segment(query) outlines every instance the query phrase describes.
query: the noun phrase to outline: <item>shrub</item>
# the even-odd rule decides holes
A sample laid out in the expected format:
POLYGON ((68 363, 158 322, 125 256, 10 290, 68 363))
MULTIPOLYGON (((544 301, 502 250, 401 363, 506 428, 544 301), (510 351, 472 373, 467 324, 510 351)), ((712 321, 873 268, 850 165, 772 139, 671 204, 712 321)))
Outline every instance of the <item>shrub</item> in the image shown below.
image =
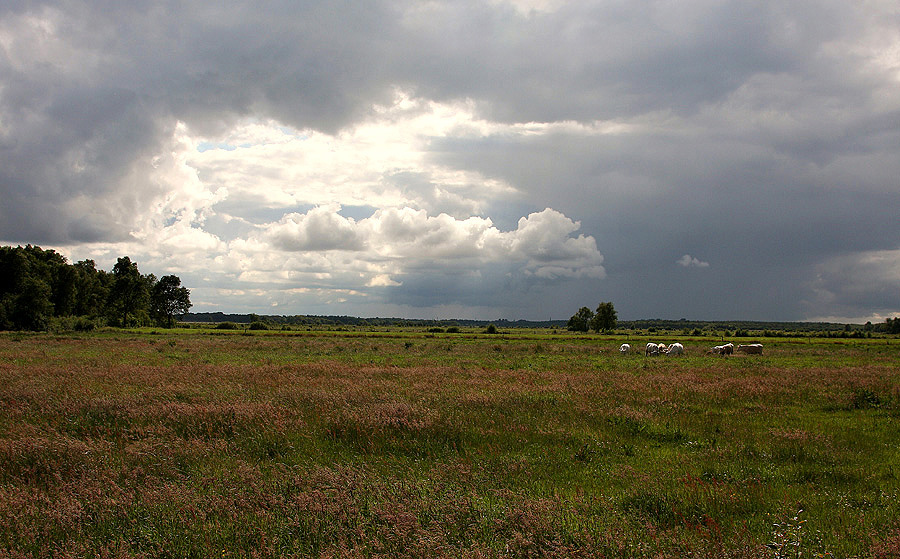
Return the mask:
POLYGON ((447 333, 459 333, 460 331, 460 329, 459 328, 455 326, 450 326, 452 327, 448 327, 446 330, 447 333))
POLYGON ((484 332, 488 334, 496 334, 499 332, 498 331, 497 327, 493 324, 489 324, 486 328, 484 332))
POLYGON ((238 329, 238 325, 236 323, 232 322, 224 322, 216 324, 216 329, 221 330, 234 330, 238 329))
POLYGON ((103 326, 97 322, 100 322, 100 319, 92 319, 88 317, 82 316, 74 319, 73 329, 77 332, 87 332, 92 331, 98 326, 103 326))
POLYGON ((89 332, 94 330, 98 327, 103 325, 102 319, 93 319, 87 316, 66 316, 64 317, 55 317, 50 320, 48 324, 48 330, 55 333, 72 332, 89 332))
POLYGON ((252 330, 268 330, 268 326, 266 323, 259 321, 255 321, 250 324, 249 329, 252 330))
POLYGON ((872 390, 864 388, 857 388, 852 391, 850 402, 850 409, 864 409, 879 408, 883 403, 882 399, 872 390))

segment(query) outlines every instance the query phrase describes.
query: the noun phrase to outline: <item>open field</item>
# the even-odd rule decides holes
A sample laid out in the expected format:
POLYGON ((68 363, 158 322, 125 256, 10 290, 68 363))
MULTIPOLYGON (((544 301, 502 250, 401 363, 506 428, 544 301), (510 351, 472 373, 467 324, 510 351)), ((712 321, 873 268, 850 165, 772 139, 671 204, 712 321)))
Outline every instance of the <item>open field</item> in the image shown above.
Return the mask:
MULTIPOLYGON (((176 331, 106 331, 80 336, 0 334, 0 557, 801 557, 898 557, 900 547, 900 339, 764 339, 765 355, 710 356, 703 352, 721 340, 670 336, 652 341, 682 341, 685 357, 620 356, 616 350, 624 338, 516 331, 494 336, 475 333, 430 334, 419 331, 259 332, 176 331)), ((628 341, 641 350, 648 339, 632 336, 628 341)))

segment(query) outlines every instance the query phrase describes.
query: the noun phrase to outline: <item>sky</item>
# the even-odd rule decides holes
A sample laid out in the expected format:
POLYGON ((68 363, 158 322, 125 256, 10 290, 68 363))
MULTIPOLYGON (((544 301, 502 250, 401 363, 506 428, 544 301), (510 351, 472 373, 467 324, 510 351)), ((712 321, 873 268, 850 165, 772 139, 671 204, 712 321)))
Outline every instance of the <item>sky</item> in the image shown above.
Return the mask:
POLYGON ((0 245, 34 244, 110 270, 118 257, 128 255, 144 273, 177 274, 191 291, 192 311, 380 317, 536 320, 566 319, 582 307, 612 300, 620 319, 880 321, 900 314, 900 11, 897 1, 551 0, 154 2, 6 0, 0 8, 0 245))

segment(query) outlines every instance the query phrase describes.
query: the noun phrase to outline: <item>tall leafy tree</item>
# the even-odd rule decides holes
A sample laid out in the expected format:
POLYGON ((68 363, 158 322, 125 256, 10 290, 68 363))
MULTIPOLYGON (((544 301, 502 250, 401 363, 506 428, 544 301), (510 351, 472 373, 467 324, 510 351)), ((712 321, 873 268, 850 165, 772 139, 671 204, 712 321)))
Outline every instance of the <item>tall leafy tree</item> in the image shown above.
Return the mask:
POLYGON ((896 317, 894 318, 887 318, 885 321, 885 328, 887 332, 892 334, 896 334, 900 333, 900 317, 896 317))
POLYGON ((569 320, 567 324, 567 329, 579 332, 588 332, 594 313, 587 307, 581 307, 569 320))
POLYGON ((129 316, 134 317, 142 310, 146 310, 149 299, 149 290, 145 278, 141 276, 136 263, 132 262, 129 257, 119 257, 112 271, 113 281, 109 295, 109 307, 122 326, 129 326, 129 316))
POLYGON ((19 329, 28 330, 45 330, 53 316, 53 304, 51 300, 52 291, 50 286, 44 281, 36 277, 29 276, 23 281, 19 292, 13 300, 11 316, 13 324, 19 329))
POLYGON ((54 313, 54 306, 52 298, 53 273, 55 265, 65 265, 65 259, 51 250, 47 256, 40 248, 29 245, 25 247, 0 247, 0 329, 15 329, 38 330, 45 329, 54 313))
POLYGON ((97 317, 103 315, 112 282, 112 277, 108 272, 97 269, 94 260, 83 260, 72 265, 75 275, 75 283, 76 299, 73 314, 77 316, 84 316, 97 317))
POLYGON ((52 301, 54 305, 54 314, 57 316, 69 316, 73 315, 77 304, 77 289, 76 285, 77 277, 77 273, 74 267, 64 262, 54 267, 52 271, 52 282, 51 286, 52 294, 52 301))
POLYGON ((601 302, 597 307, 596 312, 591 320, 590 326, 595 332, 608 331, 615 329, 617 322, 617 313, 612 302, 601 302))
POLYGON ((186 288, 181 286, 181 279, 175 275, 167 275, 160 278, 151 289, 150 298, 150 315, 158 324, 168 327, 174 326, 176 316, 186 314, 192 305, 190 301, 190 291, 186 288))

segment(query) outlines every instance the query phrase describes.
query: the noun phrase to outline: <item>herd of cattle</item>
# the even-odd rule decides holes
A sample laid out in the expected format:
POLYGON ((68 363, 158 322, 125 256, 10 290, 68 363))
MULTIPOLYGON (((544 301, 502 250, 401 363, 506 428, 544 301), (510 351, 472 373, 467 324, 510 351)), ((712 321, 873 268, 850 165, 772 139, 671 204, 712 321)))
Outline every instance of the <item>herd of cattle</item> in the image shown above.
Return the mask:
MULTIPOLYGON (((762 354, 763 345, 758 343, 734 346, 733 342, 727 344, 715 346, 708 351, 709 354, 730 355, 736 352, 750 354, 762 354)), ((681 355, 685 352, 682 344, 677 342, 670 345, 650 342, 646 344, 645 356, 670 355, 681 355)), ((620 346, 619 350, 622 355, 630 353, 632 349, 630 344, 624 343, 620 346)))

